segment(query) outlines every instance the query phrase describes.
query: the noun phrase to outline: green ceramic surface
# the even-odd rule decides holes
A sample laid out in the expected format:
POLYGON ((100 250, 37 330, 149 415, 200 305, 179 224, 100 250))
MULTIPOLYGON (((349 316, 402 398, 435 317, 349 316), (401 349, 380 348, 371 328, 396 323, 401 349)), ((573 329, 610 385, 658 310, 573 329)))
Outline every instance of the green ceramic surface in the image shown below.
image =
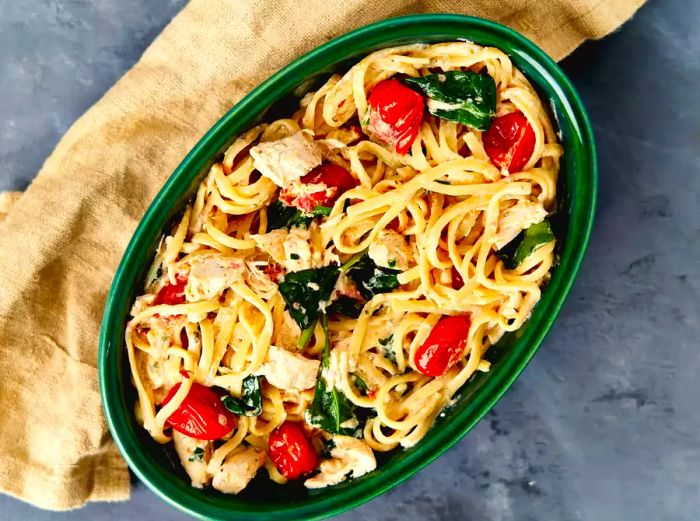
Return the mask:
POLYGON ((99 355, 100 390, 107 422, 120 451, 138 477, 168 503, 200 519, 318 519, 338 514, 381 494, 423 468, 465 435, 494 405, 525 367, 550 329, 574 281, 588 242, 594 216, 597 180, 595 145, 590 123, 576 91, 560 68, 537 46, 509 28, 481 19, 448 14, 411 16, 384 20, 338 37, 304 55, 259 85, 218 121, 185 158, 155 198, 136 231, 117 270, 106 305, 101 328, 99 355), (502 49, 535 86, 555 118, 564 146, 556 228, 559 262, 530 319, 517 333, 507 335, 486 354, 492 364, 490 373, 480 373, 465 385, 455 406, 439 420, 416 447, 379 456, 377 470, 365 476, 324 490, 307 491, 299 483, 279 487, 261 473, 245 491, 237 496, 192 488, 171 450, 154 443, 136 421, 133 413, 136 396, 130 381, 123 334, 132 300, 137 295, 161 234, 194 193, 211 166, 238 134, 260 121, 291 113, 296 98, 320 84, 333 72, 343 72, 365 55, 378 49, 417 42, 433 43, 461 39, 502 49))

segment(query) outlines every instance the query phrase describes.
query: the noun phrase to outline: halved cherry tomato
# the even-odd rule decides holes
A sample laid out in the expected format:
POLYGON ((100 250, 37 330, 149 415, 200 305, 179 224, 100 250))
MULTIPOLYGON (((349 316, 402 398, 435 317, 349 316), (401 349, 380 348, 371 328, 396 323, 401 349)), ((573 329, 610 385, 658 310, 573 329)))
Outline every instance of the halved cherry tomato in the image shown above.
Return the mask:
MULTIPOLYGON (((233 413, 226 409, 221 400, 221 395, 211 388, 197 383, 193 383, 189 393, 178 408, 171 414, 166 423, 176 430, 190 437, 205 440, 218 440, 233 430, 236 424, 236 419, 233 413)), ((162 405, 166 406, 181 386, 180 382, 173 387, 165 398, 162 405)))
POLYGON ((471 321, 465 316, 446 316, 441 318, 433 328, 425 341, 417 350, 414 357, 414 362, 418 371, 428 376, 437 377, 443 376, 462 356, 465 349, 471 321))
POLYGON ((268 452, 272 461, 280 473, 287 479, 293 480, 311 472, 318 467, 318 457, 310 440, 307 436, 301 424, 296 422, 286 421, 278 428, 270 433, 268 440, 268 452))
POLYGON ((375 85, 370 94, 368 99, 370 111, 368 130, 375 138, 394 147, 397 153, 404 154, 409 150, 419 131, 424 112, 425 104, 423 97, 417 92, 404 85, 398 80, 393 78, 382 81, 375 85))
POLYGON ((187 278, 178 276, 175 284, 168 284, 159 291, 154 301, 154 305, 164 304, 173 305, 185 303, 185 287, 187 283, 187 278))
POLYGON ((495 118, 490 127, 483 135, 483 144, 486 152, 493 163, 500 168, 504 168, 511 172, 518 172, 523 168, 530 158, 534 149, 535 141, 535 133, 524 114, 520 112, 513 112, 495 118))
POLYGON ((331 206, 342 193, 360 184, 346 169, 332 163, 322 163, 300 179, 302 185, 291 185, 282 189, 280 193, 280 198, 285 204, 299 208, 304 211, 311 212, 316 206, 331 206), (316 191, 305 191, 306 185, 322 185, 326 187, 316 191))

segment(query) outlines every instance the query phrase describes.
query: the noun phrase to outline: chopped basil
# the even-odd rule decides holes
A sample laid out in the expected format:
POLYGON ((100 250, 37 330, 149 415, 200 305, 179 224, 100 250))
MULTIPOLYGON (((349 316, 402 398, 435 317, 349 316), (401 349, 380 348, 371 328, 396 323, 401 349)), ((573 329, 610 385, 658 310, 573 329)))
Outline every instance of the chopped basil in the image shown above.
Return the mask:
POLYGON ((229 395, 222 396, 222 403, 228 410, 242 416, 257 416, 261 414, 262 410, 262 389, 259 376, 249 375, 242 381, 242 395, 240 399, 229 395))
POLYGON ((401 271, 396 269, 380 267, 376 265, 368 255, 364 255, 347 268, 347 274, 355 283, 361 295, 365 298, 369 300, 375 295, 381 293, 389 292, 400 286, 397 276, 401 271))
POLYGON ((321 317, 325 340, 324 349, 313 401, 305 414, 305 419, 308 424, 317 427, 334 434, 353 435, 358 432, 359 422, 357 427, 344 427, 343 424, 348 421, 357 420, 352 402, 339 390, 328 386, 323 373, 328 370, 330 363, 330 340, 328 330, 328 322, 326 314, 321 317))
POLYGON ((327 310, 329 315, 338 314, 342 314, 354 318, 358 318, 362 311, 364 304, 350 297, 342 295, 329 306, 327 310))
POLYGON ((396 259, 392 259, 388 261, 389 268, 395 269, 397 265, 397 261, 396 259))
POLYGON ((536 250, 543 245, 555 240, 549 221, 545 220, 537 224, 531 226, 522 232, 501 249, 495 253, 503 262, 507 269, 515 269, 528 257, 536 250))
POLYGON ((199 461, 204 461, 204 455, 205 453, 203 448, 201 447, 196 447, 192 453, 188 458, 188 461, 192 462, 199 461))
POLYGON ((293 260, 297 260, 301 257, 296 253, 291 253, 290 255, 290 259, 293 260))
POLYGON ((330 215, 332 209, 330 207, 318 206, 313 209, 311 213, 307 213, 300 210, 295 207, 286 205, 278 200, 269 205, 267 211, 268 224, 267 229, 268 232, 276 229, 296 227, 307 227, 315 217, 326 216, 330 215))
POLYGON ((326 303, 329 299, 340 272, 337 265, 333 264, 324 267, 287 273, 279 284, 279 290, 292 317, 302 330, 306 329, 315 324, 321 314, 321 303, 326 303))
POLYGON ((379 340, 379 343, 382 347, 385 358, 391 362, 395 365, 397 364, 396 356, 393 347, 393 333, 387 337, 379 340))
POLYGON ((471 71, 449 71, 442 73, 434 74, 413 78, 406 78, 404 82, 419 89, 428 97, 427 106, 430 113, 441 118, 465 124, 479 130, 485 130, 489 128, 496 109, 496 83, 492 76, 471 71))

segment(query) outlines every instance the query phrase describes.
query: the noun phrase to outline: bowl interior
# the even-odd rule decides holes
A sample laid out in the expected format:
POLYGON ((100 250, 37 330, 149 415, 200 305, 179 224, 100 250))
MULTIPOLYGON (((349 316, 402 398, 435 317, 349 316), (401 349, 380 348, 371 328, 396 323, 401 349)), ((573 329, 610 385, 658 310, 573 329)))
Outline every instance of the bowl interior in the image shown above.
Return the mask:
POLYGON ((307 54, 264 82, 232 109, 196 145, 160 191, 134 234, 115 276, 102 321, 99 362, 101 394, 108 423, 121 452, 139 478, 172 505, 203 519, 312 519, 336 514, 374 497, 419 470, 452 445, 482 418, 527 364, 551 326, 575 278, 590 233, 595 205, 596 177, 595 151, 590 125, 577 94, 562 71, 540 49, 520 35, 500 25, 480 19, 454 15, 419 15, 382 21, 337 38, 307 54), (378 470, 366 476, 328 489, 308 491, 299 483, 283 486, 273 484, 263 473, 239 496, 192 488, 173 451, 154 442, 136 422, 133 412, 136 395, 131 384, 124 346, 123 333, 132 299, 138 294, 162 231, 180 212, 210 168, 236 136, 259 121, 289 114, 303 94, 314 88, 334 72, 344 72, 361 57, 380 48, 418 42, 432 43, 461 39, 502 49, 537 88, 561 134, 564 151, 560 180, 560 204, 555 227, 558 240, 559 263, 529 321, 518 331, 505 337, 485 355, 493 363, 490 373, 479 373, 464 386, 455 405, 440 417, 435 425, 415 448, 378 455, 378 470))

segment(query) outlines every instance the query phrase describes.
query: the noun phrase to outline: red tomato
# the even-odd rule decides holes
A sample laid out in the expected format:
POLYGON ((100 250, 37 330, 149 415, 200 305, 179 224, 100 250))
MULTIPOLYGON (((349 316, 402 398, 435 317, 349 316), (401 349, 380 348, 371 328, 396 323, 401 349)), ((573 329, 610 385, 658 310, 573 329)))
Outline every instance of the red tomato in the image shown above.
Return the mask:
POLYGON ((387 224, 386 228, 393 231, 399 231, 400 224, 400 220, 397 217, 393 219, 387 224))
POLYGON ((534 149, 535 141, 535 133, 522 112, 513 112, 498 117, 493 120, 491 126, 483 135, 483 144, 486 152, 493 163, 500 168, 505 168, 510 172, 518 172, 523 168, 530 158, 534 149))
MULTIPOLYGON (((236 424, 236 419, 233 413, 226 409, 221 400, 221 396, 213 389, 194 382, 188 394, 181 404, 166 421, 172 428, 188 436, 203 440, 218 440, 233 430, 236 424)), ((170 391, 163 402, 163 406, 169 402, 181 386, 179 382, 170 391)))
POLYGON ((278 284, 285 272, 284 268, 280 265, 275 263, 268 263, 261 271, 273 282, 278 284))
POLYGON ((394 147, 397 153, 404 154, 409 150, 419 131, 425 107, 424 99, 420 94, 406 86, 396 79, 386 79, 375 85, 370 94, 368 100, 370 108, 369 132, 377 139, 394 147))
POLYGON ((296 422, 286 421, 278 428, 270 433, 268 441, 268 452, 272 461, 278 470, 285 478, 293 480, 311 472, 318 467, 318 457, 310 440, 306 435, 302 425, 296 422))
POLYGON ((154 305, 164 304, 173 305, 185 303, 185 287, 187 283, 187 278, 178 276, 175 284, 168 284, 159 291, 154 301, 154 305))
POLYGON ((418 371, 428 376, 437 377, 443 376, 462 356, 465 349, 471 321, 465 316, 446 316, 441 318, 433 328, 425 342, 417 350, 414 357, 414 362, 418 371))
POLYGON ((284 188, 280 193, 280 198, 285 204, 299 208, 310 213, 316 206, 331 206, 342 193, 359 185, 358 181, 345 169, 332 163, 323 163, 304 176, 300 180, 303 185, 313 185, 324 184, 326 188, 318 191, 298 193, 294 184, 284 188))
POLYGON ((460 289, 464 286, 464 282, 462 277, 458 270, 453 266, 451 269, 452 285, 453 289, 460 289))

